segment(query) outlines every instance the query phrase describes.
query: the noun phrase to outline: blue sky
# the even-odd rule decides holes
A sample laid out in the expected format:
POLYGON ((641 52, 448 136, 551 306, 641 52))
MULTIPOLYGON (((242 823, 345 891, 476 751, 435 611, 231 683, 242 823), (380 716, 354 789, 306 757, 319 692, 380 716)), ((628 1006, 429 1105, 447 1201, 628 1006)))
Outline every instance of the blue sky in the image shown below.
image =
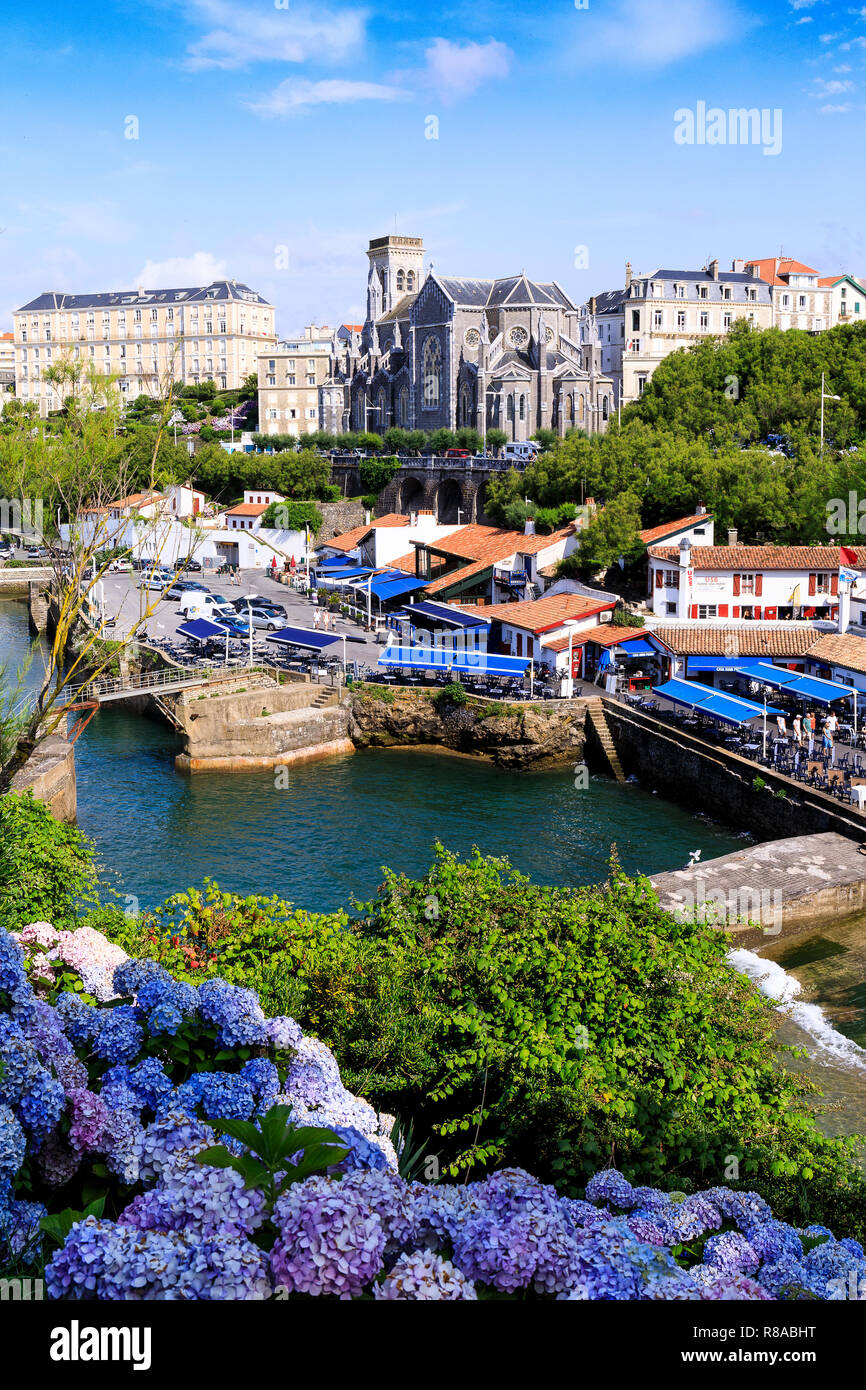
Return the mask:
POLYGON ((50 0, 3 17, 4 115, 0 136, 0 329, 11 329, 11 310, 45 289, 80 291, 201 283, 221 274, 247 282, 276 303, 278 331, 363 318, 368 239, 394 230, 424 237, 427 259, 445 274, 554 277, 577 299, 622 283, 626 259, 640 272, 776 254, 780 249, 830 274, 842 269, 866 276, 862 153, 866 123, 866 9, 825 0, 591 0, 579 10, 573 0, 480 0, 474 5, 304 3, 299 0, 80 0, 77 5, 50 0), (759 144, 676 144, 674 112, 706 107, 782 110, 782 152, 766 156, 759 144))

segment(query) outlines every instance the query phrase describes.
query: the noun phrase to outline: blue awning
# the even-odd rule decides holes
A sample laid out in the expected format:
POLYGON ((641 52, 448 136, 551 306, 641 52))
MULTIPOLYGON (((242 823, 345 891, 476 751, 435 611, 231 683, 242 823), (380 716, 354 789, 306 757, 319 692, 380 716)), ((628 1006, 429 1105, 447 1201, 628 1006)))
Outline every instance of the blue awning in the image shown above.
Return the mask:
POLYGON ((376 577, 370 586, 372 594, 383 601, 399 597, 426 587, 427 581, 417 579, 408 575, 393 572, 376 577))
POLYGON ((325 574, 319 575, 318 580, 320 585, 326 584, 337 583, 362 576, 369 576, 373 571, 368 567, 353 566, 334 571, 329 571, 325 574))
POLYGON ((265 640, 309 649, 315 651, 319 651, 343 639, 336 633, 326 633, 300 628, 288 627, 267 635, 265 640))
POLYGON ((186 621, 176 629, 177 635, 183 637, 198 641, 206 641, 225 637, 228 629, 205 618, 199 618, 186 621))
POLYGON ((617 644, 618 648, 630 656, 645 655, 656 655, 656 649, 643 639, 638 638, 624 641, 617 644))
POLYGON ((705 656, 691 656, 687 657, 689 673, 696 672, 716 671, 725 672, 745 672, 748 668, 762 665, 761 658, 746 658, 733 655, 717 655, 705 656))
POLYGON ((852 688, 842 684, 763 663, 758 663, 743 670, 743 674, 762 683, 806 699, 829 705, 837 700, 852 697, 852 688))
POLYGON ((451 648, 420 646, 415 648, 397 647, 387 648, 378 658, 378 666, 411 670, 422 670, 468 674, 484 674, 505 677, 523 677, 531 661, 525 658, 516 658, 490 653, 477 649, 455 651, 451 648))
POLYGON ((712 689, 695 682, 689 682, 676 677, 657 687, 653 687, 653 693, 697 712, 733 725, 745 724, 756 718, 781 713, 777 708, 761 704, 712 689))
POLYGON ((490 620, 457 610, 445 604, 425 600, 408 606, 404 611, 415 622, 421 617, 428 618, 438 623, 463 629, 480 628, 489 628, 490 620))
POLYGON ((335 568, 346 567, 351 563, 344 554, 337 556, 332 556, 318 561, 318 568, 328 567, 335 568))

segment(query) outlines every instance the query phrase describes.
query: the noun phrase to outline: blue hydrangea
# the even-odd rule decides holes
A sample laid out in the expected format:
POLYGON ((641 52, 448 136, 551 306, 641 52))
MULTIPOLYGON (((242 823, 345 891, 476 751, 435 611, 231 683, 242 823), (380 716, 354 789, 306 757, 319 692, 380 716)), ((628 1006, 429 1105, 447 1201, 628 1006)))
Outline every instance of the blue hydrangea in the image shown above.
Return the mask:
POLYGON ((275 1103, 280 1091, 279 1075, 275 1064, 267 1058, 254 1058, 247 1062, 241 1070, 240 1075, 251 1088, 257 1102, 263 1108, 268 1108, 275 1103))
POLYGON ((48 1214, 44 1204, 12 1199, 6 1205, 0 1204, 0 1268, 8 1261, 26 1265, 36 1264, 40 1257, 42 1244, 41 1219, 48 1214))
POLYGON ((704 1247, 704 1262, 711 1267, 725 1273, 738 1273, 750 1276, 756 1272, 761 1262, 761 1257, 753 1246, 740 1232, 728 1231, 720 1234, 710 1236, 704 1247))
POLYGON ((256 1100, 251 1086, 243 1075, 223 1072, 199 1073, 196 1079, 201 1098, 201 1103, 207 1117, 211 1119, 252 1119, 256 1111, 256 1100))
POLYGON ((749 1243, 763 1263, 774 1263, 787 1258, 799 1261, 803 1254, 803 1243, 795 1228, 786 1223, 775 1220, 771 1220, 749 1229, 747 1234, 749 1243))
POLYGON ((11 1108, 0 1102, 0 1180, 12 1178, 17 1174, 23 1163, 26 1155, 26 1140, 21 1124, 11 1108))
POLYGON ((129 1070, 119 1067, 114 1070, 119 1072, 125 1071, 124 1081, 138 1098, 141 1105, 155 1111, 159 1108, 160 1102, 171 1093, 173 1084, 159 1060, 155 1058, 146 1058, 129 1070))
POLYGON ((266 1021, 257 996, 254 992, 230 984, 220 979, 204 981, 198 988, 198 1004, 201 1015, 204 1020, 217 1028, 219 1046, 224 1048, 265 1045, 268 1040, 266 1021))
POLYGON ((100 1010, 88 1004, 77 993, 69 992, 60 995, 55 1007, 67 1036, 75 1045, 83 1045, 90 1042, 98 1026, 101 1015, 100 1010))
POLYGON ((33 1015, 35 997, 24 968, 24 952, 20 946, 5 929, 0 928, 0 992, 8 996, 12 1013, 18 1018, 25 1019, 33 1015))
POLYGON ((622 1209, 630 1209, 636 1204, 633 1187, 618 1170, 612 1168, 603 1170, 592 1177, 586 1185, 586 1201, 595 1204, 606 1203, 622 1209))
POLYGON ((97 1021, 93 1032, 92 1047, 97 1056, 112 1063, 130 1063, 139 1054, 144 1040, 142 1030, 137 1018, 136 1009, 128 1004, 105 1010, 93 1010, 97 1015, 97 1021))

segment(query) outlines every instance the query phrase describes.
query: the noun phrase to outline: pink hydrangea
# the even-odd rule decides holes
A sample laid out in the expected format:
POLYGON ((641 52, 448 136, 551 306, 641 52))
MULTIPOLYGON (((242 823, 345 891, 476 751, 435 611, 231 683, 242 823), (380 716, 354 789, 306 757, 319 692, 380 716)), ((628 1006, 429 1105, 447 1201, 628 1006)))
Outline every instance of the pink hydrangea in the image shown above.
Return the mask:
POLYGON ((53 954, 80 975, 85 989, 99 1000, 105 1002, 116 997, 113 981, 114 970, 128 958, 122 948, 112 943, 101 933, 90 927, 82 927, 74 931, 61 932, 53 954))
POLYGON ((57 944, 60 935, 49 922, 38 921, 26 925, 21 931, 18 939, 24 944, 41 946, 44 950, 49 950, 57 944))

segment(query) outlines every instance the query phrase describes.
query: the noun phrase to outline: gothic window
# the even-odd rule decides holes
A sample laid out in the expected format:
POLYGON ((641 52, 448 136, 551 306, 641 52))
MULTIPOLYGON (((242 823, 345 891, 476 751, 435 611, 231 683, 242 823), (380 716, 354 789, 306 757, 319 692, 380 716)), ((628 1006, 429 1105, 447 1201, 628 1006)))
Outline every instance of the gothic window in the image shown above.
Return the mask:
POLYGON ((585 410, 585 399, 582 394, 579 399, 579 417, 582 422, 584 420, 585 410))
POLYGON ((468 384, 464 384, 461 391, 461 425, 468 426, 470 422, 471 404, 471 394, 468 384))
POLYGON ((521 420, 525 420, 526 406, 526 397, 521 394, 519 402, 519 417, 521 420))
POLYGON ((573 426, 575 418, 575 407, 573 394, 568 397, 568 417, 569 421, 573 426))
POLYGON ((608 397, 604 396, 602 403, 602 417, 604 421, 607 421, 609 417, 609 402, 608 397))
POLYGON ((403 270, 401 269, 397 271, 396 280, 396 286, 398 293, 403 293, 405 286, 405 278, 403 270))
POLYGON ((403 387, 399 394, 398 408, 400 425, 405 426, 408 424, 408 391, 406 387, 403 387))
POLYGON ((378 394, 377 399, 378 423, 381 428, 384 428, 388 422, 387 394, 383 388, 378 394))
POLYGON ((441 398, 442 384, 442 353, 440 344, 437 338, 431 336, 427 340, 423 350, 422 365, 423 387, 423 403, 425 408, 434 408, 439 406, 441 398))
POLYGON ((528 334, 526 329, 521 326, 515 326, 509 330, 508 338, 510 345, 518 350, 526 346, 528 339, 528 334))
POLYGON ((406 286, 407 292, 411 293, 414 292, 415 286, 415 272, 412 270, 408 270, 406 278, 406 286))
POLYGON ((510 421, 514 419, 515 409, 515 404, 513 395, 507 398, 507 417, 510 421))

